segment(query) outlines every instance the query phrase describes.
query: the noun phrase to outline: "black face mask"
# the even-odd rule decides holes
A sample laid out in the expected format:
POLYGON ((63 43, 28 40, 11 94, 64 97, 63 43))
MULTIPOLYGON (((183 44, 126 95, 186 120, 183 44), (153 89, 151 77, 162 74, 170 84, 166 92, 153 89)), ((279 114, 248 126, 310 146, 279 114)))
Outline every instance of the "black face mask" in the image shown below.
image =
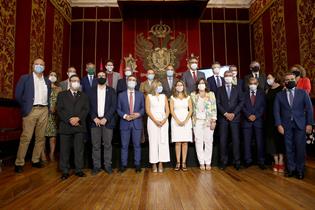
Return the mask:
POLYGON ((290 89, 294 89, 292 88, 296 87, 296 82, 292 80, 285 83, 286 88, 290 89))
POLYGON ((293 74, 297 77, 301 75, 300 71, 292 71, 293 74))
POLYGON ((98 79, 98 84, 103 85, 106 83, 106 78, 101 78, 103 77, 99 78, 98 79))
POLYGON ((254 72, 259 72, 259 67, 257 66, 255 66, 250 69, 254 72))

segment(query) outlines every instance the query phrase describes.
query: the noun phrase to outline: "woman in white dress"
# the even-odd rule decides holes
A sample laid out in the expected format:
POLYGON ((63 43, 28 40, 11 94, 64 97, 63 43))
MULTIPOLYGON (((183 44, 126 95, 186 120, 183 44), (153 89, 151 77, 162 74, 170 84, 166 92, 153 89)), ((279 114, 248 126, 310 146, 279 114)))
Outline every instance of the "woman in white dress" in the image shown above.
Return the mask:
POLYGON ((149 161, 152 165, 152 172, 163 172, 163 162, 170 162, 169 145, 169 132, 168 134, 169 126, 168 121, 169 111, 168 100, 166 95, 162 94, 163 88, 161 82, 155 80, 152 84, 152 92, 146 96, 146 112, 148 116, 147 126, 149 141, 149 161), (158 162, 158 168, 156 167, 158 162))
POLYGON ((182 80, 178 80, 174 86, 173 94, 170 100, 170 111, 172 115, 171 124, 172 140, 175 144, 176 159, 177 161, 175 169, 177 172, 181 167, 183 171, 187 171, 186 161, 188 146, 188 142, 192 142, 192 124, 191 120, 192 110, 192 102, 189 95, 187 95, 186 90, 185 84, 182 80), (180 165, 181 153, 182 155, 182 165, 180 165))
POLYGON ((213 143, 213 135, 216 124, 217 116, 216 99, 214 93, 208 90, 206 85, 207 81, 203 78, 196 81, 197 89, 191 94, 191 98, 193 103, 193 114, 192 118, 194 134, 195 138, 195 146, 201 170, 211 170, 211 163, 213 143))

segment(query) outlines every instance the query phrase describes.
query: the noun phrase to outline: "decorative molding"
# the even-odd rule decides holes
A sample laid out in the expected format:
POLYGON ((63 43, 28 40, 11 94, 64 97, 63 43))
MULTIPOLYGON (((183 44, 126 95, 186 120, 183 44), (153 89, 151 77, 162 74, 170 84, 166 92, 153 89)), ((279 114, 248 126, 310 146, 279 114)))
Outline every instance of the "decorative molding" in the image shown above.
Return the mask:
POLYGON ((271 7, 276 0, 254 0, 251 5, 249 10, 249 14, 250 24, 252 24, 256 22, 264 13, 267 10, 271 7))
POLYGON ((82 18, 84 19, 72 19, 72 22, 122 22, 123 20, 119 18, 105 19, 88 19, 82 18))
POLYGON ((71 12, 71 5, 69 1, 70 0, 50 0, 50 1, 54 6, 62 15, 67 21, 70 25, 71 21, 71 17, 72 19, 71 12))
POLYGON ((14 75, 15 53, 16 20, 16 0, 9 1, 0 1, 0 60, 0 72, 1 76, 0 81, 0 98, 13 98, 14 75))

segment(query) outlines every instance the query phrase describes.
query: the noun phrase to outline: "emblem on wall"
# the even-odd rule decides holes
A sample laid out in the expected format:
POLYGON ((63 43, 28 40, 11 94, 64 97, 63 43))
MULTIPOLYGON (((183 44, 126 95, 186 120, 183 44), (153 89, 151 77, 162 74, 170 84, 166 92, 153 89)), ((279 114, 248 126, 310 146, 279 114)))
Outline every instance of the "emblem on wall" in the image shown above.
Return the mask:
POLYGON ((184 34, 180 33, 175 37, 171 36, 172 32, 170 26, 161 23, 152 26, 148 34, 148 37, 146 38, 143 33, 138 34, 136 40, 136 55, 143 61, 144 69, 152 69, 158 74, 164 74, 165 68, 169 65, 173 65, 175 70, 178 68, 180 60, 186 51, 187 47, 186 38, 184 34))

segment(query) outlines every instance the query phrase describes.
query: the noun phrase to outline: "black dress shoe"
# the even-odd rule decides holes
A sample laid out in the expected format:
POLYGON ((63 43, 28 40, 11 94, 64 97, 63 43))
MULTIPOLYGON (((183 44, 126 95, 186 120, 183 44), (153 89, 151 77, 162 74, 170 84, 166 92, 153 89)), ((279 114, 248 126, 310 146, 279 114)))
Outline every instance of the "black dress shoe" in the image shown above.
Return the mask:
POLYGON ((99 168, 93 168, 92 173, 92 175, 96 175, 102 170, 99 168))
POLYGON ((15 164, 15 172, 18 173, 22 173, 23 171, 23 166, 16 166, 15 164))
POLYGON ((244 167, 247 168, 251 167, 252 165, 252 163, 244 163, 244 167))
POLYGON ((135 166, 135 171, 136 173, 140 173, 142 170, 140 166, 135 166))
POLYGON ((63 173, 61 177, 61 180, 65 180, 69 178, 69 174, 67 173, 63 173))
POLYGON ((110 166, 105 166, 104 169, 105 172, 109 174, 112 174, 112 167, 110 166))
POLYGON ((266 168, 267 167, 263 164, 259 164, 259 168, 262 170, 265 170, 266 168))
POLYGON ((237 171, 241 170, 240 169, 240 164, 235 164, 234 166, 237 171))
POLYGON ((126 171, 126 167, 125 166, 121 166, 119 170, 119 172, 123 173, 124 172, 126 171))
POLYGON ((295 171, 286 171, 285 176, 286 177, 293 177, 295 173, 293 172, 295 171))
POLYGON ((220 167, 218 167, 222 170, 225 170, 226 168, 226 164, 220 164, 220 167))
POLYGON ((79 177, 86 177, 86 174, 84 172, 80 171, 81 172, 76 172, 75 175, 79 177))
POLYGON ((40 162, 36 162, 38 163, 32 163, 32 167, 35 168, 43 168, 44 166, 45 165, 40 162))

